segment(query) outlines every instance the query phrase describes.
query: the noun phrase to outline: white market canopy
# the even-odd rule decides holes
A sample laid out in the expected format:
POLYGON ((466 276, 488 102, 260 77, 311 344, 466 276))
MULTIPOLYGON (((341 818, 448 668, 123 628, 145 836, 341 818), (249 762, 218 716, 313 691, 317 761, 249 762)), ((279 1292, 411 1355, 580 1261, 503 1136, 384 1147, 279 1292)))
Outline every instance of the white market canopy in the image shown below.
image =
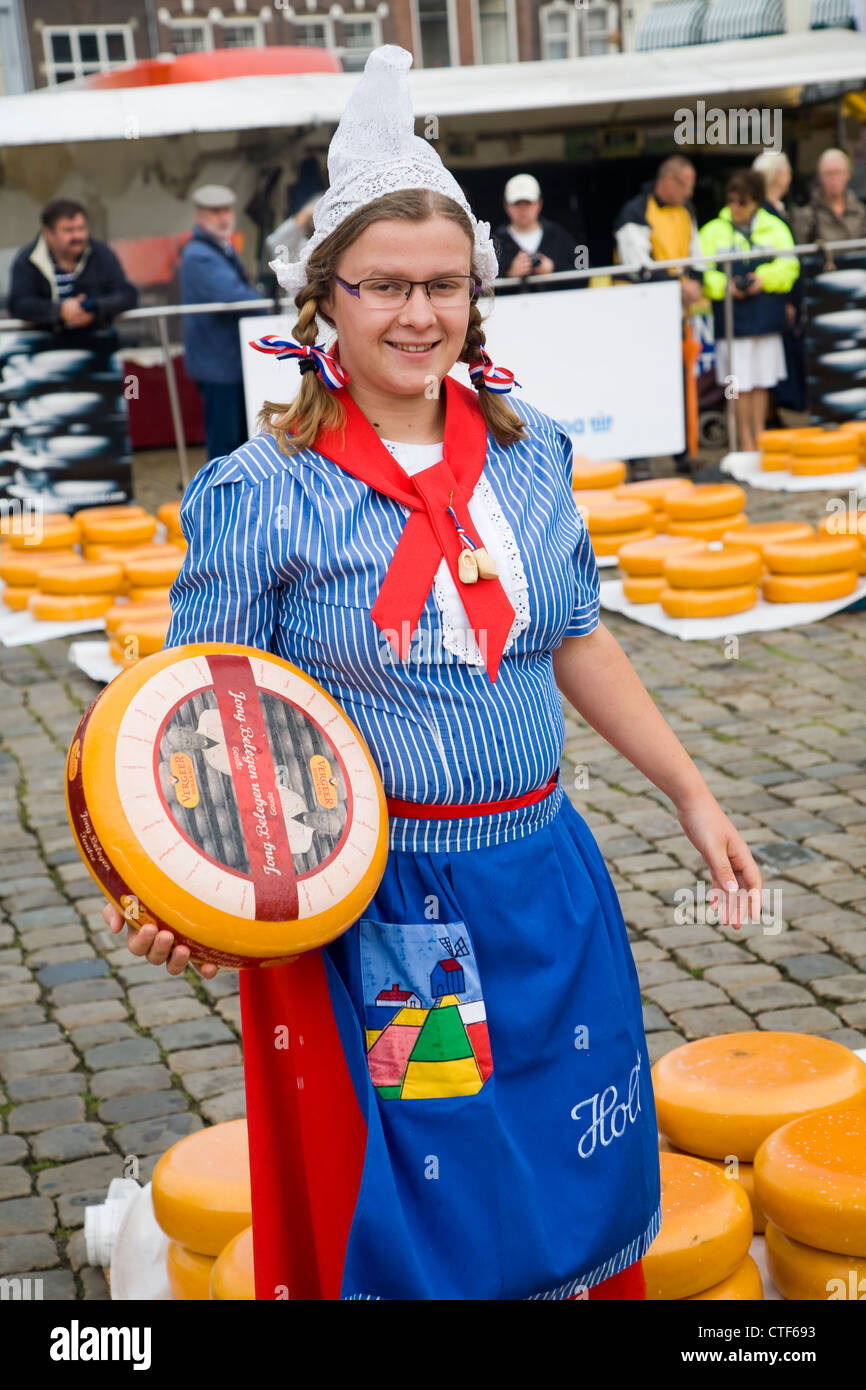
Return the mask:
MULTIPOLYGON (((805 99, 832 99, 842 90, 866 85, 866 35, 849 31, 829 30, 569 60, 419 70, 409 75, 416 117, 436 116, 452 129, 477 130, 486 116, 512 118, 502 135, 518 123, 522 131, 550 126, 552 110, 578 124, 628 121, 670 113, 678 102, 702 98, 709 107, 772 99, 773 104, 795 106, 805 99)), ((162 137, 192 132, 213 133, 238 130, 285 129, 336 124, 358 74, 301 74, 245 77, 147 87, 94 90, 66 86, 0 98, 0 148, 162 137)))

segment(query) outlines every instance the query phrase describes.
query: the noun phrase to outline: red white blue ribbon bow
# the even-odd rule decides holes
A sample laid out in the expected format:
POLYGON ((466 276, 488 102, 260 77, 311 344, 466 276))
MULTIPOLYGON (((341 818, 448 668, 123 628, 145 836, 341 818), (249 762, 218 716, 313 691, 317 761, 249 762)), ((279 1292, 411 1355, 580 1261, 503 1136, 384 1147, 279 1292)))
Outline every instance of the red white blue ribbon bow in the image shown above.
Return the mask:
POLYGON ((496 394, 505 394, 510 393, 513 387, 522 385, 516 380, 514 373, 506 368, 495 366, 487 352, 481 347, 480 352, 480 359, 469 364, 469 376, 476 391, 484 388, 496 394))
POLYGON ((295 358, 310 364, 308 369, 317 371, 327 386, 334 391, 348 384, 350 377, 345 368, 320 345, 300 345, 287 340, 281 340, 271 333, 256 340, 250 340, 249 345, 262 352, 271 354, 278 360, 295 358))

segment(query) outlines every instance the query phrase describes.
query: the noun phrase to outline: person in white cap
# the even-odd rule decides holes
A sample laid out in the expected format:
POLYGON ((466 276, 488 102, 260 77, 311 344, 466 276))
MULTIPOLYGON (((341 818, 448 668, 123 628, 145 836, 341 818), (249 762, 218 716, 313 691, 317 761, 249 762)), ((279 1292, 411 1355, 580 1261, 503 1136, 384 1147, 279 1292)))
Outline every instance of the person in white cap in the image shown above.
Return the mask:
MULTIPOLYGON (((193 314, 183 318, 186 374, 195 382, 202 396, 206 433, 206 459, 229 455, 248 438, 238 324, 242 312, 193 314)), ((185 304, 219 302, 228 303, 261 298, 260 292, 252 283, 231 241, 235 226, 235 194, 229 187, 211 184, 198 187, 192 194, 196 220, 191 236, 181 251, 179 274, 180 301, 185 304)))
POLYGON ((544 276, 556 271, 575 270, 575 240, 561 225, 540 217, 543 201, 540 185, 533 175, 522 173, 509 178, 504 191, 504 205, 508 221, 496 228, 495 237, 500 275, 513 277, 544 276))
MULTIPOLYGON (((315 231, 296 262, 273 263, 298 312, 291 339, 266 335, 253 346, 300 363, 301 389, 288 403, 264 402, 261 434, 193 478, 180 512, 189 549, 171 595, 173 614, 166 645, 226 641, 274 651, 315 678, 363 733, 383 779, 389 817, 389 854, 381 884, 361 917, 316 963, 322 993, 292 1009, 292 965, 242 972, 241 989, 257 1298, 456 1300, 644 1298, 641 1262, 661 1220, 657 1132, 639 987, 622 912, 600 850, 559 779, 564 740, 562 696, 675 802, 683 830, 709 864, 714 889, 761 886, 751 854, 599 617, 598 566, 571 491, 572 449, 565 429, 512 392, 514 374, 489 360, 478 297, 497 275, 488 225, 479 223, 431 144, 415 135, 405 50, 388 45, 371 53, 329 149, 330 189, 315 206, 315 231), (329 348, 319 340, 319 321, 338 333, 329 348), (465 362, 474 391, 450 373, 465 362), (310 1125, 293 1127, 301 1105, 310 1125), (315 1252, 299 1270, 299 1248, 315 1252)), ((130 928, 130 950, 178 975, 190 953, 153 927, 130 928)))

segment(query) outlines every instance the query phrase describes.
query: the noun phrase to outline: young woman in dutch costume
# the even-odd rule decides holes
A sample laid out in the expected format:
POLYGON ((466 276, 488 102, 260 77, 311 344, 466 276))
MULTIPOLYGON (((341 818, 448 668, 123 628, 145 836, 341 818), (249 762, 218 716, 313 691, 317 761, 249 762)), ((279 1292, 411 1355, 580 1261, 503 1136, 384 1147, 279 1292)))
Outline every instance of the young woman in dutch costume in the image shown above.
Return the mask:
MULTIPOLYGON (((358 1121, 304 1157, 310 1182, 327 1182, 327 1253, 319 1235, 325 1297, 402 1299, 642 1298, 646 1292, 639 1262, 659 1230, 660 1198, 656 1124, 638 981, 616 892, 595 840, 558 780, 564 737, 562 698, 673 801, 684 833, 704 857, 716 891, 760 890, 760 877, 748 848, 650 698, 619 644, 600 622, 596 560, 571 494, 572 449, 564 429, 523 400, 506 395, 514 378, 489 362, 477 294, 497 273, 491 241, 429 143, 414 136, 405 51, 389 47, 373 54, 330 146, 330 190, 316 207, 316 234, 300 264, 273 264, 299 310, 293 344, 268 339, 257 346, 301 359, 301 389, 289 407, 265 402, 260 433, 230 456, 209 461, 187 489, 182 511, 189 552, 174 589, 168 645, 220 640, 271 649, 319 681, 360 729, 376 760, 388 798, 390 851, 383 882, 362 919, 323 953, 335 1053, 346 1076, 319 1108, 354 1112, 358 1121), (337 330, 330 354, 317 346, 317 316, 337 330), (447 375, 457 361, 469 364, 474 390, 447 375)), ((258 1298, 280 1297, 290 1242, 280 1090, 294 1083, 271 1039, 289 966, 241 973, 258 1298)), ((129 929, 130 950, 177 975, 190 953, 153 928, 129 929)), ((723 900, 722 921, 740 915, 723 900)))

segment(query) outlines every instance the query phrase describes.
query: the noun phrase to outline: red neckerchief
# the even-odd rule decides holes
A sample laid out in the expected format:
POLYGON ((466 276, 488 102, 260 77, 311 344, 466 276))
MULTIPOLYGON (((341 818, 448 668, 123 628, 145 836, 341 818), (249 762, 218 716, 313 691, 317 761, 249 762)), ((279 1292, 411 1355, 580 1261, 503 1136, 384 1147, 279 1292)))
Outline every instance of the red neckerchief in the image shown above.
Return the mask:
POLYGON ((447 377, 442 383, 447 404, 442 460, 409 477, 384 445, 365 415, 346 390, 339 397, 347 412, 346 431, 321 429, 313 447, 360 481, 412 509, 370 615, 403 660, 408 660, 411 640, 443 556, 447 562, 492 682, 496 679, 504 647, 516 613, 498 578, 482 579, 471 585, 459 580, 457 562, 464 545, 448 508, 450 503, 463 529, 483 546, 468 510, 468 501, 484 467, 487 445, 486 426, 474 391, 447 377))

